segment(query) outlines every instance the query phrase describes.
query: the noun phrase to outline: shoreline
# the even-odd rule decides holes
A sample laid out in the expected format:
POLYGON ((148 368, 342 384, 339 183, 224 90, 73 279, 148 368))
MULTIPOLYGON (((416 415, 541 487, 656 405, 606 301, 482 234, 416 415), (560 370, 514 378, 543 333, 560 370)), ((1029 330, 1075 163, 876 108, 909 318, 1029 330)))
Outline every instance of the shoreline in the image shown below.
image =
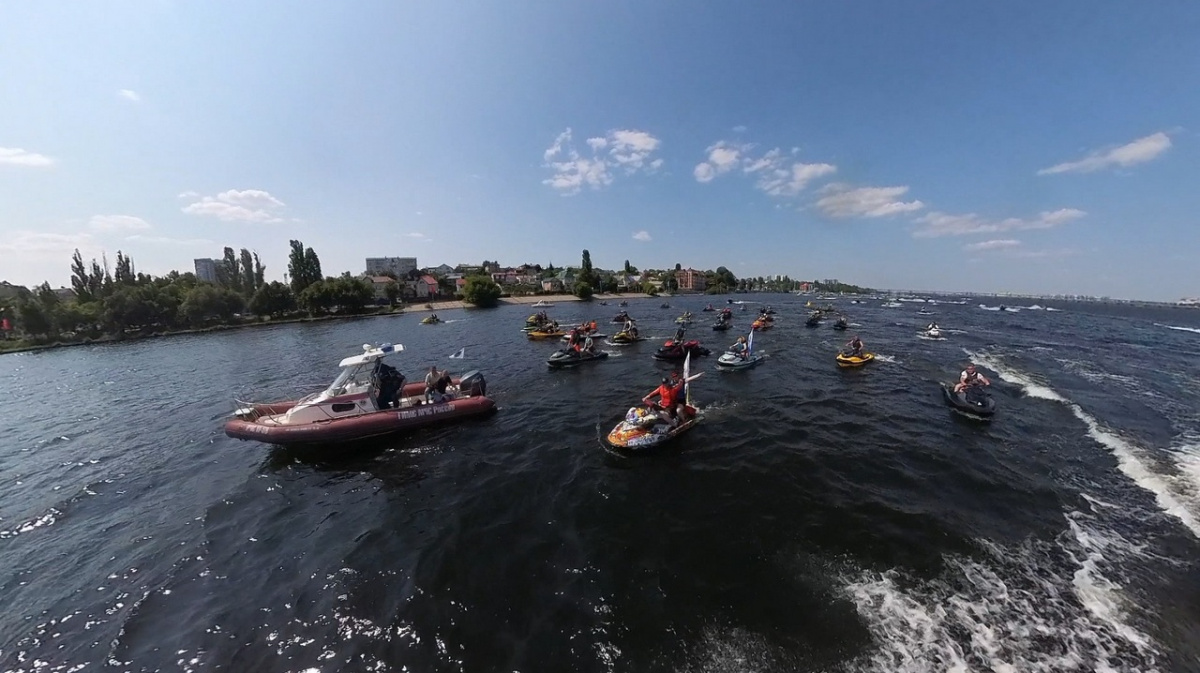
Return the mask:
MULTIPOLYGON (((4 349, 0 343, 0 355, 34 352, 62 348, 114 344, 177 336, 283 325, 340 320, 364 319, 402 316, 408 313, 422 313, 454 309, 474 310, 479 308, 460 300, 451 300, 420 304, 408 304, 373 313, 297 317, 274 320, 269 319, 235 324, 224 324, 201 328, 131 335, 120 337, 103 336, 95 339, 27 345, 19 348, 4 349)), ((541 301, 553 303, 580 302, 584 301, 573 295, 564 294, 560 295, 537 295, 501 298, 498 305, 531 305, 541 301)), ((642 293, 631 293, 618 295, 594 295, 592 302, 615 300, 644 299, 653 297, 642 293)))

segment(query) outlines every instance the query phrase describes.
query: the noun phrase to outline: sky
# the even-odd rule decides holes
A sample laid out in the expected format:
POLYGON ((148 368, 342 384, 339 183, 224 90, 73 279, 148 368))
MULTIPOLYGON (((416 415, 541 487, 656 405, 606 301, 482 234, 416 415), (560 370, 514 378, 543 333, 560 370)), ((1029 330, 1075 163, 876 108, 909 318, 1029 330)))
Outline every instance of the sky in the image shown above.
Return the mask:
POLYGON ((887 0, 742 2, 524 1, 278 3, 255 1, 114 0, 113 2, 0 3, 0 281, 68 285, 71 251, 112 261, 121 249, 142 272, 192 271, 194 257, 220 257, 224 246, 258 251, 271 278, 283 279, 290 238, 316 249, 327 275, 363 271, 366 256, 416 256, 421 266, 478 262, 578 264, 585 248, 597 267, 727 267, 738 277, 781 274, 896 289, 1079 294, 1160 300, 1200 295, 1200 142, 1200 4, 1189 0, 979 3, 887 0))

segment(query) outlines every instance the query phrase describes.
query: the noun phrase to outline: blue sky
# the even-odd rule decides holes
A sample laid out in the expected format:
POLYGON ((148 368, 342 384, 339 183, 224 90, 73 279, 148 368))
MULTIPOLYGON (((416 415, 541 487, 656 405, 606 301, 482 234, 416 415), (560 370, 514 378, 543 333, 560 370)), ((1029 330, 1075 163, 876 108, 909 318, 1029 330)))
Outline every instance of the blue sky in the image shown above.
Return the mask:
POLYGON ((598 266, 727 266, 736 274, 840 279, 876 287, 1082 293, 1163 300, 1200 294, 1199 227, 1200 3, 722 2, 195 3, 132 0, 108 3, 4 3, 0 10, 0 281, 66 284, 72 248, 89 257, 126 251, 142 271, 190 270, 193 257, 220 256, 223 245, 258 250, 271 277, 282 278, 290 237, 316 248, 327 274, 362 271, 364 256, 416 256, 423 265, 480 261, 577 263, 584 247, 598 266))

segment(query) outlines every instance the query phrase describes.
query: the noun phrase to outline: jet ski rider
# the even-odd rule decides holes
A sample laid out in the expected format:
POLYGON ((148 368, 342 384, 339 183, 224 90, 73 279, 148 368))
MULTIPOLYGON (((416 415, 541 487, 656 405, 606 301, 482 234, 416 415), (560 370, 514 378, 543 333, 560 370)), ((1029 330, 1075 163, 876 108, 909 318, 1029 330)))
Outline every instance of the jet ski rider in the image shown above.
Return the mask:
POLYGON ((969 364, 964 371, 961 372, 959 382, 954 389, 954 393, 961 393, 973 386, 990 386, 990 381, 981 374, 977 372, 974 364, 969 364))
POLYGON ((857 334, 845 345, 850 349, 848 355, 853 357, 862 358, 864 354, 864 344, 857 334))
POLYGON ((665 414, 664 420, 673 427, 677 425, 682 417, 687 415, 686 407, 682 401, 684 382, 678 373, 673 372, 669 377, 663 377, 661 385, 642 399, 643 403, 652 407, 656 407, 665 414), (651 400, 657 394, 659 398, 657 403, 651 400))
POLYGON ((627 316, 624 323, 623 330, 632 337, 637 338, 638 336, 638 332, 637 328, 633 319, 627 316))
POLYGON ((730 346, 729 351, 737 355, 742 359, 745 360, 747 356, 747 341, 745 336, 739 336, 736 342, 730 346))

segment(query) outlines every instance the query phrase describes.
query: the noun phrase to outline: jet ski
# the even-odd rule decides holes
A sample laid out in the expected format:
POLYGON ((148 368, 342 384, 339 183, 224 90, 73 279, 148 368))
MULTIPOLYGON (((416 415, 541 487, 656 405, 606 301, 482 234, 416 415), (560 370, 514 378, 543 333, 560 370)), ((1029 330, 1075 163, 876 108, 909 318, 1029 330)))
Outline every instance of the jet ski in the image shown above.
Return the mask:
POLYGON ((619 306, 623 307, 627 307, 629 302, 624 300, 620 302, 619 306))
POLYGON ((567 335, 567 332, 560 329, 539 329, 525 333, 530 340, 538 340, 553 339, 567 335))
POLYGON ((608 358, 608 353, 601 351, 577 351, 569 348, 558 350, 547 359, 547 365, 553 368, 560 368, 571 367, 586 363, 594 362, 608 358))
POLYGON ((660 305, 660 308, 664 309, 668 309, 670 308, 670 304, 668 303, 664 303, 660 305))
POLYGON ((731 326, 731 322, 726 320, 719 320, 711 327, 715 331, 723 331, 728 330, 731 326))
POLYGON ((629 332, 622 330, 605 341, 606 344, 614 346, 618 346, 629 345, 646 339, 646 337, 637 336, 629 332))
POLYGON ((940 329, 934 328, 923 331, 920 336, 925 339, 932 340, 943 340, 944 338, 940 329))
POLYGON ((808 327, 818 327, 820 323, 822 316, 820 312, 812 312, 806 320, 805 325, 808 327))
POLYGON ((626 311, 621 311, 609 322, 616 323, 623 323, 630 318, 629 317, 626 311))
POLYGON ((701 346, 698 340, 693 339, 677 343, 674 339, 670 339, 653 354, 653 358, 664 361, 682 361, 691 356, 699 357, 702 356, 707 356, 712 352, 707 348, 701 346))
POLYGON ((996 405, 995 401, 982 386, 977 385, 971 386, 961 393, 954 392, 954 385, 942 383, 941 387, 945 401, 954 410, 964 415, 980 420, 991 420, 996 410, 996 405))
POLYGON ((676 324, 686 325, 690 325, 692 322, 692 316, 691 312, 687 312, 674 320, 676 324))
MULTIPOLYGON (((596 332, 587 332, 580 330, 580 334, 581 338, 585 338, 602 339, 608 335, 602 333, 596 332)), ((565 344, 569 339, 569 333, 561 339, 565 344)))
POLYGON ((702 312, 713 312, 717 310, 710 304, 709 304, 704 308, 703 307, 702 312))
POLYGON ((440 318, 435 315, 431 315, 421 320, 420 324, 426 325, 430 325, 439 324, 443 322, 440 318))
POLYGON ((847 319, 843 317, 839 317, 837 321, 833 324, 833 328, 839 330, 847 330, 849 325, 847 319))
POLYGON ((839 367, 847 368, 852 367, 860 367, 874 360, 875 356, 871 353, 864 353, 861 357, 850 355, 841 351, 836 358, 837 363, 839 367))
POLYGON ((758 318, 752 324, 752 330, 764 330, 769 329, 774 326, 771 321, 766 320, 762 317, 758 318))
POLYGON ((747 340, 747 347, 745 353, 741 354, 731 351, 727 351, 719 357, 716 364, 720 368, 733 370, 740 369, 749 369, 754 367, 762 362, 763 356, 753 351, 753 330, 747 340))
POLYGON ((685 358, 683 368, 684 386, 684 405, 686 418, 677 425, 672 425, 657 408, 642 404, 629 409, 622 421, 617 424, 607 437, 608 443, 614 447, 635 450, 645 450, 662 444, 689 430, 699 422, 700 418, 698 411, 690 402, 690 382, 703 374, 690 375, 690 358, 685 358))

